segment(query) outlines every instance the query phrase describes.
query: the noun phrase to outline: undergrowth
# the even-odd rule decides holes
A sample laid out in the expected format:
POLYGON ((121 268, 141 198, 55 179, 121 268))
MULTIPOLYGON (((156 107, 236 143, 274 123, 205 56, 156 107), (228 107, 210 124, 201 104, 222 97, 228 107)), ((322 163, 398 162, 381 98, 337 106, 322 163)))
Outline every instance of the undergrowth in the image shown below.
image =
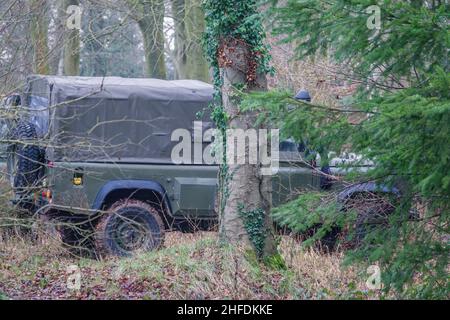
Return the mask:
POLYGON ((379 297, 377 291, 366 291, 364 283, 368 275, 354 267, 342 268, 342 253, 323 254, 311 249, 303 249, 297 240, 284 235, 280 240, 279 251, 286 265, 282 268, 268 267, 245 254, 245 248, 219 246, 216 233, 199 232, 194 234, 169 233, 165 248, 158 251, 140 254, 131 258, 112 258, 101 261, 72 257, 61 248, 57 239, 48 238, 36 242, 20 239, 10 239, 1 243, 0 262, 0 292, 13 299, 326 299, 365 299, 379 297), (74 265, 81 271, 81 290, 72 290, 67 288, 68 273, 67 268, 74 265))

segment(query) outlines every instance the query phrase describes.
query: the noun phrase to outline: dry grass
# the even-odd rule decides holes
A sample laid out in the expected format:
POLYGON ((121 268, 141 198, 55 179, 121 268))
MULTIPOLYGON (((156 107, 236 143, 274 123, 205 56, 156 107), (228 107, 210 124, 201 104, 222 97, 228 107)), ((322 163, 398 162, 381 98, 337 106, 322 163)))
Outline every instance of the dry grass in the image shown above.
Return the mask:
POLYGON ((365 290, 364 280, 367 275, 354 267, 343 269, 341 265, 343 258, 342 253, 323 254, 311 249, 303 249, 298 241, 286 235, 280 239, 279 250, 285 261, 287 269, 272 269, 258 263, 247 254, 244 248, 219 246, 216 232, 199 232, 192 234, 173 232, 167 234, 164 248, 158 251, 145 253, 126 259, 112 258, 102 261, 78 258, 71 255, 62 247, 59 238, 39 230, 37 241, 34 235, 20 233, 20 228, 10 226, 12 219, 18 219, 12 212, 7 212, 8 192, 0 182, 0 205, 2 209, 0 215, 0 298, 21 299, 324 299, 377 298, 377 293, 365 290), (70 290, 67 286, 68 275, 67 268, 72 265, 78 266, 81 271, 81 290, 70 290))
POLYGON ((325 299, 374 298, 376 293, 364 291, 364 284, 356 269, 345 269, 341 267, 342 257, 340 253, 325 255, 312 250, 302 249, 299 243, 290 237, 282 237, 280 244, 280 251, 287 265, 286 269, 272 269, 264 266, 251 259, 242 248, 220 247, 217 241, 217 234, 210 232, 200 232, 193 234, 185 234, 174 232, 168 234, 165 247, 159 251, 141 254, 131 258, 123 259, 113 258, 101 261, 75 258, 71 256, 61 248, 58 240, 47 236, 41 236, 41 240, 36 242, 16 238, 2 241, 0 245, 0 291, 3 295, 13 299, 325 299), (71 290, 67 288, 67 268, 71 265, 77 265, 81 271, 81 290, 71 290))

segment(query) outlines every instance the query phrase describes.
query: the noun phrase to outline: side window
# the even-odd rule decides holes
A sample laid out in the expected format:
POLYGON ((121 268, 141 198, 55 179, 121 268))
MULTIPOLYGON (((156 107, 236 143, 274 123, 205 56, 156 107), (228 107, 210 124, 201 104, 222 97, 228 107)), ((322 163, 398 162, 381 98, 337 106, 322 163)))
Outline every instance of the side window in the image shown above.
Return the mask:
POLYGON ((289 139, 280 142, 279 149, 280 152, 294 152, 298 151, 298 145, 294 142, 289 139))
POLYGON ((283 162, 297 163, 302 161, 302 157, 299 151, 299 144, 297 143, 292 139, 288 139, 280 142, 279 147, 280 160, 283 162))
POLYGON ((33 96, 33 95, 29 97, 29 121, 34 124, 36 130, 39 137, 44 137, 48 131, 49 111, 49 103, 48 99, 38 96, 33 96))
POLYGON ((304 153, 308 151, 308 149, 305 143, 303 142, 298 143, 294 141, 294 140, 290 138, 291 139, 284 140, 280 142, 279 147, 279 151, 282 152, 295 152, 304 153))
POLYGON ((5 98, 3 106, 8 107, 18 106, 21 105, 21 99, 20 95, 16 94, 12 94, 14 95, 11 95, 6 98, 5 98))

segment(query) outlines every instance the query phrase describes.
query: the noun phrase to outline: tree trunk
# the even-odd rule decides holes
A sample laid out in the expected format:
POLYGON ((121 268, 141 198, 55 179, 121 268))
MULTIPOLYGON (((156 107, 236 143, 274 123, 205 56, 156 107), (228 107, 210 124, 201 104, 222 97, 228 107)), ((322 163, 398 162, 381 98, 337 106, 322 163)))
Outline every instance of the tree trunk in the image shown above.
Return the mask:
POLYGON ((175 57, 176 79, 192 79, 201 80, 206 82, 210 82, 209 67, 203 52, 202 43, 202 37, 205 30, 205 24, 204 13, 201 7, 201 0, 172 0, 172 13, 174 21, 175 33, 175 57))
POLYGON ((201 7, 201 0, 185 0, 185 19, 186 41, 187 48, 186 49, 186 53, 185 74, 186 78, 200 80, 207 82, 210 82, 209 69, 207 61, 202 48, 202 36, 205 29, 205 24, 204 13, 201 7))
MULTIPOLYGON (((269 257, 276 253, 276 247, 273 235, 272 225, 269 216, 271 205, 271 194, 272 190, 271 176, 261 174, 260 168, 261 154, 258 159, 258 164, 250 164, 248 158, 251 151, 247 144, 245 150, 245 164, 228 164, 228 172, 229 178, 227 195, 221 194, 220 198, 226 197, 226 204, 221 215, 220 227, 221 239, 231 243, 237 243, 244 242, 253 244, 260 258, 269 257), (257 221, 251 221, 255 216, 254 212, 259 212, 259 217, 263 223, 259 227, 262 232, 262 243, 259 243, 246 224, 250 224, 250 227, 257 226, 257 221)), ((259 129, 263 127, 255 128, 256 116, 255 112, 244 112, 240 110, 238 101, 234 96, 235 87, 243 84, 247 84, 246 91, 267 90, 267 83, 265 74, 257 73, 255 79, 250 81, 248 77, 250 69, 256 64, 247 44, 230 37, 222 40, 218 54, 219 64, 223 76, 222 95, 223 107, 229 118, 228 127, 232 129, 259 129)), ((264 142, 267 146, 267 141, 259 141, 259 153, 264 142)), ((228 150, 233 147, 228 140, 227 145, 228 150)), ((226 190, 220 190, 222 194, 226 190)))
POLYGON ((175 68, 175 79, 186 79, 186 41, 185 18, 185 0, 171 0, 171 5, 172 15, 174 23, 174 61, 173 61, 175 68))
MULTIPOLYGON (((137 21, 143 36, 143 41, 145 53, 146 65, 146 76, 153 78, 166 79, 166 72, 164 48, 164 32, 163 28, 164 18, 164 2, 161 0, 155 0, 147 1, 141 0, 136 8, 139 11, 137 21)), ((129 2, 133 2, 135 5, 134 1, 129 0, 129 2)))
POLYGON ((31 0, 29 5, 30 13, 31 11, 30 29, 31 41, 33 53, 33 72, 39 74, 49 74, 50 71, 48 58, 48 27, 49 23, 48 16, 48 8, 46 0, 31 0))
MULTIPOLYGON (((64 40, 64 56, 63 58, 64 62, 63 71, 64 75, 71 76, 76 76, 80 74, 80 30, 76 28, 72 29, 68 29, 65 23, 63 23, 63 27, 66 30, 64 40)), ((62 9, 64 13, 70 5, 79 5, 79 0, 64 0, 62 9)))
POLYGON ((108 75, 108 62, 104 54, 104 49, 102 45, 102 39, 98 39, 99 35, 101 35, 106 26, 105 25, 105 21, 102 15, 100 15, 95 7, 90 6, 86 9, 84 14, 87 18, 86 21, 89 21, 89 26, 86 27, 83 53, 84 54, 83 58, 84 62, 81 69, 81 73, 85 76, 91 76, 102 77, 108 75))

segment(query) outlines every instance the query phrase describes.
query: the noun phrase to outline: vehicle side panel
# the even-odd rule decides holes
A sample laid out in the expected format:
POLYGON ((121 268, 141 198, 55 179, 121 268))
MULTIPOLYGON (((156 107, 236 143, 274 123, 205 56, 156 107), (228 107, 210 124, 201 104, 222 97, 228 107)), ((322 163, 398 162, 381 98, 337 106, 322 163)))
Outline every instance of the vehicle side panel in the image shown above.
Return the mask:
MULTIPOLYGON (((154 182, 162 187, 168 200, 172 215, 176 217, 186 216, 200 218, 208 218, 215 217, 215 201, 217 190, 217 166, 189 165, 145 164, 117 163, 55 163, 55 167, 50 169, 50 186, 53 191, 53 206, 65 206, 69 210, 98 209, 98 195, 105 186, 112 181, 130 180, 154 182), (80 187, 73 184, 73 176, 81 174, 83 178, 83 183, 80 187)), ((275 206, 288 200, 298 191, 317 187, 311 173, 311 169, 300 165, 296 166, 281 163, 278 173, 273 176, 273 202, 275 206)))

